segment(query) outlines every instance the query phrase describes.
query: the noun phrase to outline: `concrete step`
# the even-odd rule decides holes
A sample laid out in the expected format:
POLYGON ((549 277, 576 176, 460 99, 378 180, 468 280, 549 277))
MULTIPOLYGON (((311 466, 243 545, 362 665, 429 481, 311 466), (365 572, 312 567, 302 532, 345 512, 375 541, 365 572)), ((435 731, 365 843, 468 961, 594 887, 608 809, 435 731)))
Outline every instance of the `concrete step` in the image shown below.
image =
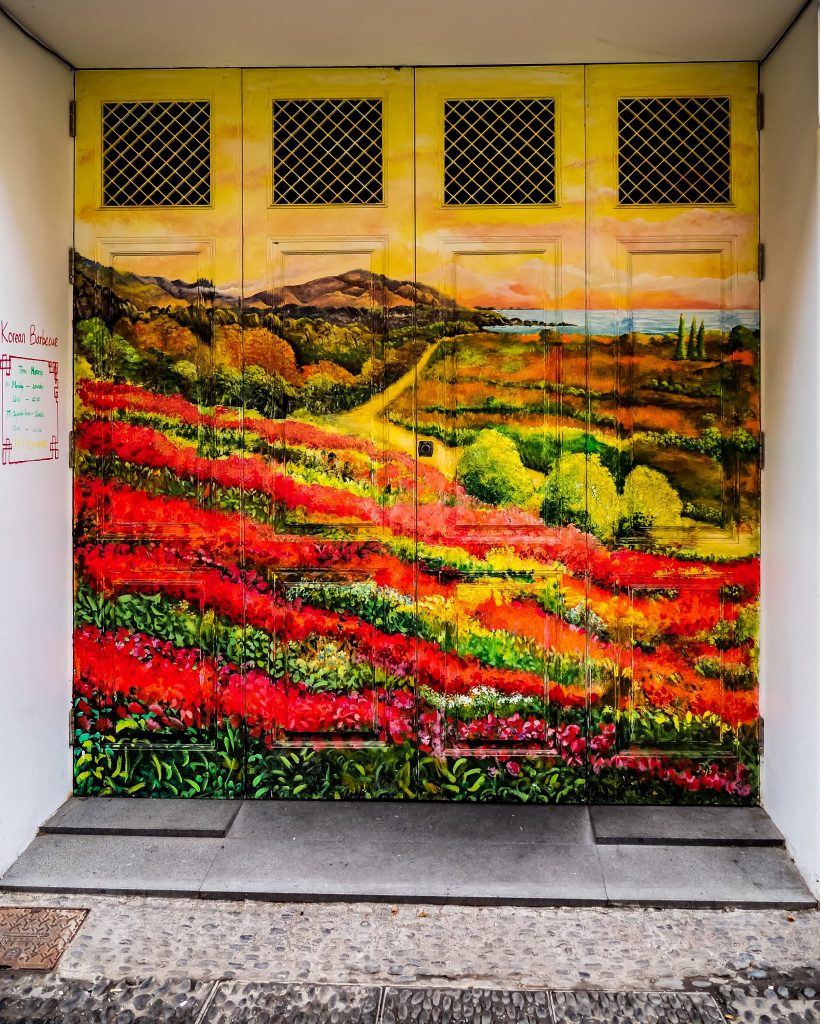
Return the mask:
POLYGON ((1 889, 46 892, 75 892, 286 901, 372 901, 502 905, 623 905, 697 907, 774 907, 794 909, 816 905, 784 849, 775 847, 648 845, 597 845, 590 843, 505 842, 481 832, 458 837, 432 835, 417 839, 358 829, 330 828, 323 837, 295 832, 290 837, 228 836, 224 839, 110 835, 40 834, 0 881, 1 889))
POLYGON ((71 834, 169 837, 225 837, 241 807, 241 801, 172 799, 152 800, 129 798, 82 798, 72 797, 58 809, 56 813, 42 825, 40 831, 46 834, 71 834))

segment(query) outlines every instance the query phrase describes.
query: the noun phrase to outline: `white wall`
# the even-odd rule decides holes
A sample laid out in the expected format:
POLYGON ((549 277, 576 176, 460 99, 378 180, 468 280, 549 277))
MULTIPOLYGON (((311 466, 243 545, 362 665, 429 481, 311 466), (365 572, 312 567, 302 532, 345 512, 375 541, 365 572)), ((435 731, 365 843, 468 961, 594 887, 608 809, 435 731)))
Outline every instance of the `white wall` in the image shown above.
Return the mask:
POLYGON ((818 11, 812 3, 762 68, 762 88, 765 98, 765 126, 761 136, 762 184, 761 236, 766 245, 766 273, 762 291, 763 382, 763 423, 766 434, 766 466, 763 477, 762 710, 765 722, 763 804, 786 837, 791 853, 815 894, 820 896, 820 520, 820 376, 818 278, 820 270, 820 236, 818 218, 818 11))
POLYGON ((70 754, 68 743, 71 662, 70 629, 71 584, 70 477, 67 455, 71 408, 71 348, 68 252, 72 239, 73 151, 68 131, 68 105, 73 92, 73 73, 0 17, 0 354, 59 360, 59 455, 57 460, 0 466, 0 873, 30 841, 42 820, 65 799, 70 790, 70 754), (56 348, 30 344, 31 324, 39 335, 60 339, 56 348), (2 331, 24 334, 24 342, 2 341, 2 331))

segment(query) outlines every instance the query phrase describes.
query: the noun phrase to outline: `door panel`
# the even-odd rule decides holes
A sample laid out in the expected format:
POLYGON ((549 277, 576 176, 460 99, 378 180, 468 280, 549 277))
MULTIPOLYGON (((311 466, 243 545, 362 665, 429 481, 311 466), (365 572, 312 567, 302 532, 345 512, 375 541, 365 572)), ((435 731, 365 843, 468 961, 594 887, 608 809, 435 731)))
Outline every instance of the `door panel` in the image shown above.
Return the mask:
MULTIPOLYGON (((392 429, 382 416, 387 395, 402 393, 427 343, 415 333, 413 193, 413 74, 409 69, 327 70, 249 71, 244 75, 244 300, 246 325, 259 324, 245 333, 246 437, 265 433, 270 445, 259 468, 272 478, 273 515, 260 517, 273 531, 267 556, 247 550, 247 564, 272 590, 252 601, 271 603, 272 692, 259 706, 260 733, 251 736, 248 757, 251 796, 405 798, 416 794, 414 639, 415 456, 412 429, 392 429), (262 367, 281 392, 279 407, 271 412, 255 401, 254 388, 266 347, 283 355, 262 367), (254 330, 267 343, 252 349, 254 330)), ((252 504, 253 482, 246 486, 245 515, 248 522, 260 518, 252 504)), ((249 717, 256 698, 248 689, 249 717)))
MULTIPOLYGON (((556 567, 556 537, 541 520, 545 483, 566 443, 583 435, 584 320, 584 198, 583 68, 419 69, 416 78, 416 205, 418 281, 443 296, 442 340, 420 373, 415 391, 387 407, 388 419, 405 423, 415 404, 419 435, 433 442, 432 457, 419 460, 420 473, 435 468, 447 478, 445 508, 419 492, 419 574, 439 570, 439 594, 419 595, 421 642, 434 643, 428 657, 443 659, 439 675, 422 684, 422 795, 439 799, 571 801, 585 798, 586 673, 583 637, 567 654, 562 647, 571 631, 562 618, 564 566, 556 567), (564 387, 566 357, 577 362, 573 393, 564 387)), ((584 537, 576 539, 582 603, 584 537)))
POLYGON ((755 797, 757 782, 757 718, 756 641, 759 530, 758 437, 759 399, 758 352, 756 66, 750 65, 592 67, 587 70, 587 125, 590 432, 600 447, 593 472, 614 479, 619 493, 618 521, 607 554, 591 551, 589 609, 612 646, 612 657, 593 693, 592 717, 601 720, 605 746, 590 753, 592 800, 733 802, 755 797))
POLYGON ((78 73, 77 80, 75 319, 75 791, 80 794, 131 794, 143 796, 241 796, 244 790, 241 531, 237 516, 243 477, 241 458, 241 339, 232 360, 220 356, 220 331, 242 332, 234 289, 241 277, 240 72, 78 73))

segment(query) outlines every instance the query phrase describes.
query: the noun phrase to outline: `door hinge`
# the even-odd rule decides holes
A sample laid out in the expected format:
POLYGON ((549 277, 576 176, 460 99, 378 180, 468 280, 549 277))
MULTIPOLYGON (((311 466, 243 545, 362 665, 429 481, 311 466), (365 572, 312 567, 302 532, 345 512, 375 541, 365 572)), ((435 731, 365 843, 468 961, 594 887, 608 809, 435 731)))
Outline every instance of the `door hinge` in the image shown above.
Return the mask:
MULTIPOLYGON (((75 712, 73 703, 70 703, 68 711, 68 729, 69 747, 73 748, 74 744, 75 730, 75 712)), ((73 679, 71 684, 73 688, 73 679)))
POLYGON ((763 281, 765 276, 765 245, 761 242, 758 246, 758 277, 759 281, 763 281))
POLYGON ((763 93, 757 93, 757 130, 762 131, 764 127, 765 114, 764 95, 763 93))
POLYGON ((758 442, 759 452, 759 467, 760 471, 763 471, 765 467, 765 431, 760 431, 758 442))
POLYGON ((75 271, 76 251, 73 247, 69 247, 69 267, 68 271, 69 283, 73 285, 75 278, 75 271))
POLYGON ((764 719, 761 715, 758 720, 758 755, 761 760, 764 754, 765 740, 764 742, 765 732, 765 723, 764 719))
POLYGON ((76 138, 76 101, 72 99, 69 102, 69 133, 71 138, 76 138))
POLYGON ((73 470, 75 463, 75 434, 74 430, 70 430, 68 437, 68 459, 69 469, 73 470))

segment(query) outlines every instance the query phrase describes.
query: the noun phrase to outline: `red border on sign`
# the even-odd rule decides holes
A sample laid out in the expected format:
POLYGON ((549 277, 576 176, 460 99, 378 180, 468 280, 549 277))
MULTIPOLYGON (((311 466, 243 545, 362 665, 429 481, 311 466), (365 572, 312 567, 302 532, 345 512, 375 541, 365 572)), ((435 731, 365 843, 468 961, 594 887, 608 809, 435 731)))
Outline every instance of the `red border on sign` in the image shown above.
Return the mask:
POLYGON ((47 455, 36 458, 14 459, 10 457, 13 450, 13 443, 6 435, 4 417, 4 403, 2 397, 2 385, 6 378, 11 375, 12 360, 16 360, 44 364, 46 371, 52 374, 54 379, 54 387, 53 392, 56 408, 56 429, 59 430, 59 363, 55 360, 40 359, 0 353, 0 435, 2 439, 2 465, 10 465, 41 461, 53 461, 59 458, 58 439, 57 433, 52 435, 47 455))

